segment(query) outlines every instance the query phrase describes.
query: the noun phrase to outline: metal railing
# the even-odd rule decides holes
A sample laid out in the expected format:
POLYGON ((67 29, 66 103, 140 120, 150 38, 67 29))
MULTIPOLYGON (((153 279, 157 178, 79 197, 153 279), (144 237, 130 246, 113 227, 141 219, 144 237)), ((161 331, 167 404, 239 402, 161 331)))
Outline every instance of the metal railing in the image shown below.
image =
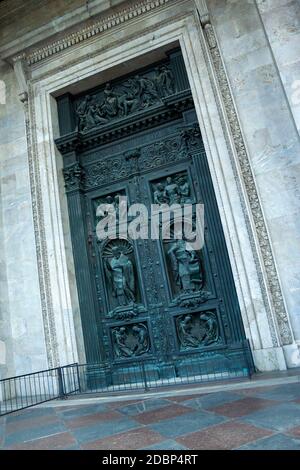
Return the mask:
POLYGON ((0 380, 0 416, 16 411, 24 409, 41 403, 60 398, 63 398, 79 391, 78 373, 73 372, 77 370, 78 364, 70 364, 70 365, 59 367, 0 380))
POLYGON ((161 363, 153 360, 143 361, 133 361, 126 364, 90 364, 78 365, 77 370, 79 374, 80 394, 103 393, 122 392, 133 390, 143 390, 147 391, 155 388, 205 383, 213 381, 219 381, 247 378, 251 377, 253 370, 246 351, 242 350, 235 353, 228 358, 225 357, 216 359, 207 357, 202 358, 197 355, 186 358, 175 358, 166 362, 161 363))
POLYGON ((225 354, 213 355, 201 355, 177 356, 167 361, 162 362, 153 360, 137 360, 124 363, 74 364, 11 378, 0 380, 0 416, 51 400, 65 398, 69 395, 122 392, 134 390, 142 390, 146 391, 162 387, 204 383, 214 381, 240 379, 251 376, 253 368, 249 351, 242 349, 230 353, 230 357, 225 354))

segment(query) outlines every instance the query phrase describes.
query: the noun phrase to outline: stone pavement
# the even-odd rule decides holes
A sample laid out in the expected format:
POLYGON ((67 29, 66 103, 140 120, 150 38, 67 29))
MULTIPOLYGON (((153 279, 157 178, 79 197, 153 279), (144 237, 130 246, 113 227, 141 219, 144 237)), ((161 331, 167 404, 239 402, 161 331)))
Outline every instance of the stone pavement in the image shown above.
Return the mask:
POLYGON ((179 450, 190 449, 271 449, 300 450, 300 382, 285 384, 202 393, 190 390, 188 395, 175 394, 171 392, 166 396, 137 397, 129 401, 113 401, 104 403, 94 398, 81 404, 79 400, 63 406, 54 404, 32 408, 0 418, 0 449, 101 449, 108 450, 119 449, 124 450, 147 449, 179 450))

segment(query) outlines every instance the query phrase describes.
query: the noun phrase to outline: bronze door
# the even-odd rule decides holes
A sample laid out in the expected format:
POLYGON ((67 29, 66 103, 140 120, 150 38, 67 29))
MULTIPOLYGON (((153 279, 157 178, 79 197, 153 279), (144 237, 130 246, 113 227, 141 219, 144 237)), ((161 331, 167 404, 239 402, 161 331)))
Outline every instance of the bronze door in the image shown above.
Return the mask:
MULTIPOLYGON (((95 98, 63 96, 59 102, 62 136, 56 142, 64 158, 64 172, 68 201, 73 250, 87 362, 104 362, 111 366, 142 361, 154 364, 162 371, 174 370, 180 375, 181 367, 189 361, 206 361, 207 365, 212 358, 229 359, 238 351, 248 350, 225 241, 206 156, 187 79, 183 72, 181 54, 176 50, 167 65, 149 69, 142 77, 135 75, 135 83, 139 83, 139 95, 128 78, 113 86, 109 84, 95 91, 95 98), (204 205, 204 245, 200 249, 188 250, 184 240, 164 239, 151 239, 151 205, 176 204, 180 207, 190 203, 195 210, 197 202, 204 205), (99 240, 99 228, 104 217, 103 204, 111 206, 121 221, 121 214, 135 204, 143 204, 148 210, 143 228, 147 227, 148 235, 138 239, 118 235, 113 239, 99 240), (69 114, 69 134, 64 118, 69 114), (176 80, 172 87, 167 80, 169 76, 176 80), (124 89, 123 83, 130 84, 130 92, 124 89), (77 127, 73 110, 77 111, 77 127), (167 67, 173 70, 172 74, 166 71, 167 67), (118 94, 115 90, 124 90, 118 94)), ((170 218, 170 234, 174 233, 174 219, 170 218)), ((128 221, 134 224, 135 216, 129 214, 128 221)))

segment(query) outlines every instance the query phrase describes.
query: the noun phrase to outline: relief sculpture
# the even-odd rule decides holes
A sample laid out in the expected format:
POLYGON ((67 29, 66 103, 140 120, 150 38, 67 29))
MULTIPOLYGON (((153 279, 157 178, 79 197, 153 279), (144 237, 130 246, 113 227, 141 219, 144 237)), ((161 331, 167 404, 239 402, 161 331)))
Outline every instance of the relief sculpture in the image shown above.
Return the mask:
POLYGON ((174 93, 175 93, 174 80, 174 79, 173 75, 171 71, 167 66, 163 65, 163 66, 156 68, 156 75, 155 80, 156 88, 160 96, 161 97, 165 97, 174 93))
POLYGON ((112 328, 112 342, 115 358, 124 358, 135 357, 140 356, 146 353, 150 352, 150 342, 148 328, 145 323, 138 323, 138 324, 115 327, 112 328))
POLYGON ((95 207, 95 212, 96 218, 100 220, 104 217, 112 219, 115 217, 117 221, 121 215, 125 212, 126 214, 127 209, 126 194, 123 192, 117 192, 95 199, 94 205, 95 207))
POLYGON ((169 249, 168 252, 171 262, 171 267, 174 278, 181 291, 186 292, 194 291, 201 288, 203 284, 203 275, 197 254, 194 250, 187 250, 186 241, 178 239, 174 242, 169 249))
POLYGON ((193 203, 193 199, 191 195, 191 188, 189 183, 187 174, 180 173, 172 176, 169 176, 163 180, 153 184, 153 197, 154 203, 159 205, 166 204, 170 205, 175 204, 189 204, 193 203))
POLYGON ((132 113, 146 109, 153 105, 161 103, 163 98, 175 93, 174 77, 172 72, 165 64, 155 69, 154 75, 136 75, 120 84, 115 86, 110 83, 106 83, 101 97, 97 95, 93 96, 87 95, 75 106, 75 110, 77 118, 77 127, 80 132, 85 132, 91 129, 108 123, 112 120, 125 117, 132 113))
POLYGON ((183 307, 194 307, 206 301, 212 293, 206 290, 206 279, 203 260, 201 253, 187 247, 187 242, 183 239, 179 239, 165 244, 165 250, 167 258, 168 271, 169 271, 172 289, 175 296, 173 302, 183 307))
POLYGON ((132 354, 132 350, 128 347, 127 347, 125 343, 127 338, 126 329, 125 327, 121 327, 117 328, 114 328, 112 331, 114 350, 116 357, 130 357, 132 354))
POLYGON ((108 122, 108 119, 104 117, 104 113, 102 108, 90 95, 86 95, 86 97, 81 101, 76 110, 78 121, 78 131, 83 132, 88 129, 108 122))
POLYGON ((198 348, 204 346, 208 346, 212 344, 221 342, 221 338, 216 313, 212 311, 208 311, 195 314, 189 314, 181 315, 176 318, 176 326, 180 349, 185 350, 193 348, 198 348))
POLYGON ((113 295, 116 299, 119 306, 127 305, 135 301, 135 284, 133 268, 132 262, 130 260, 121 250, 119 246, 113 246, 112 251, 113 256, 110 260, 106 259, 105 268, 106 276, 112 291, 113 295))
POLYGON ((138 283, 137 282, 135 260, 132 246, 127 240, 121 239, 116 239, 110 241, 103 246, 101 256, 103 265, 106 283, 105 284, 109 303, 108 312, 108 318, 114 318, 120 320, 128 320, 136 316, 145 309, 140 303, 138 283))

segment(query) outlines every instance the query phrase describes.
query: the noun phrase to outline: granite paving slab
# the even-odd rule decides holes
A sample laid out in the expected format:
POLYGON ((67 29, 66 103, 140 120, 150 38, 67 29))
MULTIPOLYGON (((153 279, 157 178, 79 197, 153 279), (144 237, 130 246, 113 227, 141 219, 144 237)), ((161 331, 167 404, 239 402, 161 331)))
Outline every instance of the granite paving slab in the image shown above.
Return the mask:
POLYGON ((275 435, 261 439, 240 447, 239 450, 300 450, 300 439, 294 438, 290 436, 283 434, 275 434, 275 435))
POLYGON ((263 427, 280 431, 285 431, 300 425, 300 405, 290 402, 285 403, 281 403, 275 406, 271 406, 264 409, 249 414, 240 419, 246 422, 263 427))
POLYGON ((103 438, 109 436, 123 432, 128 431, 132 429, 140 427, 140 424, 133 420, 124 419, 102 422, 84 427, 80 427, 72 430, 72 433, 75 437, 79 443, 84 443, 89 442, 103 438))
POLYGON ((186 450, 187 448, 181 444, 174 440, 170 439, 166 440, 163 440, 163 441, 156 444, 154 444, 150 446, 148 446, 140 450, 186 450))
POLYGON ((66 431, 65 425, 61 422, 57 422, 49 424, 31 428, 30 427, 12 433, 5 436, 4 445, 5 447, 10 446, 14 444, 27 442, 35 439, 48 437, 48 436, 52 435, 66 431))
POLYGON ((164 406, 169 406, 170 404, 169 400, 165 399, 161 399, 159 398, 157 399, 150 399, 131 404, 124 406, 121 405, 117 410, 122 413, 129 416, 136 416, 136 415, 161 408, 164 406))
POLYGON ((203 430, 178 437, 176 440, 181 444, 190 449, 203 450, 229 450, 255 440, 261 437, 264 437, 272 434, 272 431, 260 428, 237 421, 230 421, 214 426, 209 427, 203 430))
POLYGON ((227 392, 223 391, 225 392, 220 392, 208 394, 190 399, 184 401, 184 405, 197 409, 207 409, 226 403, 231 403, 235 401, 239 400, 243 397, 240 394, 232 392, 227 392))
POLYGON ((136 450, 144 446, 146 446, 159 443, 163 440, 162 436, 158 433, 146 427, 139 428, 110 436, 90 442, 87 442, 81 445, 81 449, 95 450, 99 449, 103 450, 125 450, 136 450))
POLYGON ((152 429, 158 432, 164 436, 168 438, 172 438, 192 432, 196 431, 209 426, 223 422, 225 418, 213 414, 208 412, 202 411, 193 411, 195 412, 186 414, 170 419, 166 419, 160 422, 153 424, 149 425, 152 429))
POLYGON ((245 397, 244 399, 238 400, 233 403, 227 403, 214 407, 210 408, 210 411, 226 416, 230 418, 235 418, 248 415, 258 410, 264 409, 277 403, 277 402, 256 397, 245 397))
POLYGON ((252 394, 259 397, 272 400, 285 401, 300 400, 300 383, 295 383, 291 384, 287 384, 273 387, 269 389, 265 390, 259 390, 252 394))

